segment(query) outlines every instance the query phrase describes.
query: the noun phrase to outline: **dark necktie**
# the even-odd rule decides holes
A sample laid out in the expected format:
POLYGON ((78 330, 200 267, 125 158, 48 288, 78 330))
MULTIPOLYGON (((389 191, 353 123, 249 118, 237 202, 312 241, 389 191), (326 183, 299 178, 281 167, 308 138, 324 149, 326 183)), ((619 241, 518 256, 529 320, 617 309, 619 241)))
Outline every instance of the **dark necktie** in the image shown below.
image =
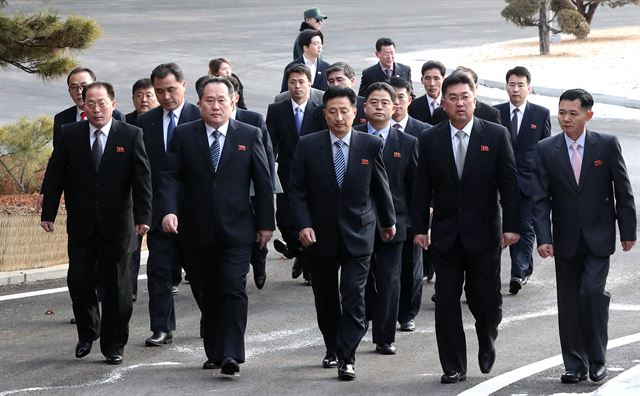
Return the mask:
POLYGON ((386 78, 388 81, 392 76, 392 70, 387 68, 386 70, 385 68, 385 72, 386 78))
POLYGON ((511 124, 510 130, 513 143, 514 142, 515 142, 517 137, 518 129, 518 112, 519 112, 518 108, 515 108, 512 113, 511 124))
POLYGON ((334 158, 334 163, 337 183, 340 190, 343 183, 346 170, 346 162, 344 154, 341 148, 346 144, 341 140, 337 140, 334 144, 337 149, 334 158))
POLYGON ((167 141, 166 148, 168 149, 170 143, 172 139, 174 130, 175 130, 176 126, 174 118, 174 114, 171 110, 168 115, 170 119, 167 129, 167 141))
POLYGON ((396 123, 392 126, 395 128, 401 131, 403 131, 403 130, 402 126, 398 123, 396 123))
POLYGON ((374 134, 375 136, 379 137, 382 143, 382 147, 384 148, 385 139, 384 138, 380 131, 375 131, 374 134))
POLYGON ((97 171, 100 165, 103 152, 102 142, 100 141, 101 130, 96 130, 94 133, 94 141, 92 145, 91 152, 95 170, 97 171))
POLYGON ((212 134, 214 140, 212 143, 210 147, 210 153, 214 170, 215 171, 217 171, 220 155, 220 148, 219 137, 220 133, 218 130, 214 130, 212 134))

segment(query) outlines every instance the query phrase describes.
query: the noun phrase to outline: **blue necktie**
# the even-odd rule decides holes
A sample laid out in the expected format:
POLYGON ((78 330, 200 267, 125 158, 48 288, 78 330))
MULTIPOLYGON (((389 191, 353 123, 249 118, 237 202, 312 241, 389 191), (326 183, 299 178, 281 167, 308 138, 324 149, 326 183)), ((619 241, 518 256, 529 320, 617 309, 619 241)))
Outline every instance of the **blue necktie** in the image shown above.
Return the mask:
POLYGON ((218 130, 214 130, 212 134, 214 139, 210 147, 210 153, 214 170, 215 171, 217 171, 218 164, 220 156, 220 148, 219 137, 220 133, 218 130))
POLYGON ((168 114, 170 118, 170 120, 167 129, 167 145, 166 143, 167 148, 168 148, 173 136, 173 133, 176 127, 176 126, 174 118, 174 114, 172 111, 168 114))
POLYGON ((304 114, 301 108, 296 106, 295 111, 295 119, 296 129, 298 134, 300 136, 303 119, 304 114))
POLYGON ((341 189, 343 183, 346 170, 346 163, 344 154, 341 148, 346 144, 341 140, 337 140, 334 144, 337 148, 336 152, 334 156, 334 163, 336 175, 336 178, 339 189, 341 189))

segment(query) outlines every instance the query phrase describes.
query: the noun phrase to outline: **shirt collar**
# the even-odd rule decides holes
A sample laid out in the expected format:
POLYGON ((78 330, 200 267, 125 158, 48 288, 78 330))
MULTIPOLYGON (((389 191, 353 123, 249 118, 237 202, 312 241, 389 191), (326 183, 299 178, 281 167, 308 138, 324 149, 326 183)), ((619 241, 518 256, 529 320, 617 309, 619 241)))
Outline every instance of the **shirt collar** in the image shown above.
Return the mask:
MULTIPOLYGON (((575 142, 577 142, 579 146, 584 148, 585 147, 586 129, 585 127, 585 129, 575 142)), ((565 141, 568 147, 569 149, 574 141, 565 133, 564 134, 565 141)))
MULTIPOLYGON (((475 117, 472 117, 471 121, 467 124, 461 129, 467 136, 468 137, 470 137, 473 126, 473 124, 475 117)), ((458 131, 457 127, 456 129, 449 121, 451 134, 452 139, 456 134, 458 131)))
POLYGON ((439 107, 441 104, 442 97, 440 94, 437 98, 433 98, 426 94, 426 98, 427 96, 429 106, 431 106, 434 99, 436 100, 436 103, 439 107))
POLYGON ((377 131, 383 138, 386 141, 388 137, 391 125, 389 122, 386 126, 379 130, 374 129, 369 122, 367 125, 368 133, 374 135, 375 135, 377 131))
POLYGON ((333 132, 329 131, 330 132, 330 136, 332 147, 337 140, 341 140, 345 143, 347 147, 350 147, 350 143, 351 139, 352 131, 350 131, 341 139, 338 138, 333 132))
POLYGON ((234 119, 234 121, 237 117, 237 109, 238 111, 237 107, 235 107, 231 114, 230 119, 234 119))
POLYGON ((316 59, 312 61, 307 58, 304 55, 302 56, 304 61, 306 65, 315 65, 317 63, 317 59, 316 59))
POLYGON ((207 136, 211 135, 215 129, 219 131, 222 136, 226 137, 228 131, 229 123, 228 119, 225 123, 218 128, 216 128, 205 123, 206 128, 207 136))
POLYGON ((303 113, 304 113, 308 100, 306 100, 300 105, 299 105, 292 99, 291 98, 292 109, 295 115, 296 108, 299 106, 303 113))
POLYGON ((526 99, 521 105, 517 107, 515 106, 510 102, 509 101, 510 115, 511 115, 516 107, 522 115, 524 113, 527 103, 526 99))
POLYGON ((89 126, 90 136, 93 136, 94 132, 99 129, 107 138, 110 131, 112 124, 113 118, 106 123, 105 126, 101 128, 97 128, 90 123, 89 122, 89 126))
POLYGON ((400 125, 403 131, 405 130, 409 119, 409 117, 408 112, 403 119, 399 121, 391 120, 391 125, 396 124, 396 123, 400 125))
MULTIPOLYGON (((182 103, 182 104, 176 108, 177 109, 172 110, 174 115, 176 118, 176 125, 177 123, 177 122, 180 118, 181 112, 184 106, 185 102, 184 99, 182 103)), ((166 119, 171 111, 163 108, 163 115, 166 119)))
MULTIPOLYGON (((379 62, 379 66, 383 72, 388 69, 379 62)), ((392 71, 392 75, 395 68, 395 62, 394 62, 389 69, 392 71)))

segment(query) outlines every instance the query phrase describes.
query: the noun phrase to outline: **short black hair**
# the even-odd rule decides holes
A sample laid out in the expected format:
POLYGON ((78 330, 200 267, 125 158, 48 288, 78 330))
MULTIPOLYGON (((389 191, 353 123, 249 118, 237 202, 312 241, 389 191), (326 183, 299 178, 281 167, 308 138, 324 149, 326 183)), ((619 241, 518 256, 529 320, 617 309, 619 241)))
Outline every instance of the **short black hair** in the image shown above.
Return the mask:
POLYGON ((115 99, 115 93, 114 88, 112 84, 108 82, 96 81, 95 81, 90 84, 82 91, 82 94, 83 102, 86 98, 87 92, 91 89, 97 87, 103 87, 106 89, 107 93, 111 100, 115 99))
POLYGON ((217 76, 218 73, 221 66, 225 63, 231 66, 231 64, 226 58, 220 57, 219 58, 215 58, 210 61, 209 64, 209 73, 217 76))
POLYGON ((426 71, 430 70, 435 69, 439 70, 442 77, 446 76, 446 68, 442 62, 434 60, 429 60, 422 65, 421 74, 422 77, 426 71))
POLYGON ((148 89, 152 88, 152 86, 150 78, 141 78, 134 83, 132 87, 132 95, 135 96, 136 91, 142 89, 148 89))
POLYGON ((332 74, 336 72, 342 71, 346 77, 350 79, 355 77, 355 70, 348 64, 344 62, 337 62, 333 64, 329 66, 330 67, 325 70, 325 77, 327 77, 327 79, 330 74, 332 74))
POLYGON ((232 86, 233 84, 234 92, 239 93, 240 91, 240 83, 238 79, 238 78, 233 75, 229 75, 231 76, 225 76, 223 77, 227 79, 231 82, 232 86))
POLYGON ((395 44, 393 40, 387 37, 382 37, 377 40, 375 45, 376 51, 376 52, 380 52, 383 46, 393 46, 395 49, 395 44))
POLYGON ((155 68, 153 70, 150 77, 152 84, 156 78, 165 78, 169 74, 173 74, 178 82, 184 82, 184 74, 180 67, 175 63, 165 63, 159 65, 155 68))
POLYGON ((302 31, 301 31, 298 36, 298 41, 301 49, 302 48, 303 48, 310 45, 313 38, 317 36, 318 38, 319 36, 323 44, 324 40, 322 32, 318 30, 312 29, 306 29, 302 31))
POLYGON ((468 67, 462 66, 458 66, 455 70, 455 71, 467 73, 471 75, 473 79, 473 83, 476 84, 477 84, 478 80, 478 76, 476 72, 472 69, 468 67))
POLYGON ((568 101, 580 100, 581 108, 588 111, 592 109, 594 102, 593 96, 587 91, 580 88, 570 89, 563 92, 560 97, 559 101, 567 100, 568 101))
POLYGON ((199 88, 202 84, 204 81, 208 79, 208 77, 212 77, 209 75, 204 75, 197 79, 194 85, 195 87, 196 92, 198 92, 200 88, 199 88))
POLYGON ((232 84, 229 79, 225 77, 208 76, 204 76, 198 79, 200 83, 196 85, 197 94, 199 99, 201 100, 205 89, 208 84, 213 83, 220 83, 225 85, 228 89, 230 98, 232 98, 235 94, 234 88, 232 84))
POLYGON ((506 81, 508 84, 509 78, 513 75, 515 75, 521 77, 526 77, 527 81, 527 85, 531 83, 531 75, 527 68, 522 66, 517 66, 507 71, 506 76, 506 81))
POLYGON ((475 90, 475 84, 472 80, 467 73, 460 71, 455 71, 444 79, 442 86, 442 95, 445 96, 450 85, 464 84, 469 85, 473 93, 475 90))
POLYGON ((413 88, 411 83, 402 77, 394 76, 388 82, 389 85, 394 88, 404 88, 409 94, 410 96, 413 92, 413 88))
POLYGON ((344 97, 348 98, 352 106, 355 107, 356 105, 356 101, 357 97, 355 92, 350 88, 331 86, 325 92, 323 96, 323 104, 326 108, 328 101, 335 98, 344 97))
POLYGON ((67 85, 69 85, 69 81, 71 76, 75 74, 85 72, 89 74, 93 82, 95 82, 97 78, 95 74, 91 69, 83 67, 77 67, 70 71, 67 77, 67 85))
POLYGON ((397 97, 394 88, 389 84, 385 82, 374 82, 368 87, 364 93, 365 100, 375 91, 381 90, 389 93, 391 99, 394 104, 397 100, 397 97))
POLYGON ((303 64, 298 64, 296 63, 287 68, 285 71, 286 80, 288 81, 289 78, 292 73, 297 73, 306 75, 309 81, 311 81, 312 80, 310 68, 303 64))

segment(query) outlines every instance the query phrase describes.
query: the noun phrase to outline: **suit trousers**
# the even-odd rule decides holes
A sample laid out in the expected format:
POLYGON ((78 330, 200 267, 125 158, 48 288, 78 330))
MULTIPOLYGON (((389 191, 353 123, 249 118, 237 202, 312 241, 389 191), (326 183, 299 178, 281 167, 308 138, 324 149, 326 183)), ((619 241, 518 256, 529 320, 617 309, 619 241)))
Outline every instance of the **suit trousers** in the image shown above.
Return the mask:
POLYGON ((399 308, 398 313, 398 322, 402 324, 414 319, 417 315, 420 309, 421 305, 423 285, 423 250, 413 243, 413 235, 408 233, 407 240, 404 241, 402 251, 402 261, 399 308))
POLYGON ((150 328, 152 332, 160 331, 169 332, 176 329, 176 324, 174 302, 173 296, 171 292, 173 281, 173 269, 176 262, 180 262, 182 257, 181 248, 175 235, 165 233, 159 228, 155 228, 147 234, 147 242, 149 251, 149 255, 147 265, 147 278, 149 297, 149 306, 150 328))
POLYGON ((244 336, 247 322, 248 306, 248 298, 246 292, 246 277, 248 273, 252 246, 228 248, 217 245, 202 249, 194 249, 194 264, 199 275, 202 297, 201 303, 204 326, 204 348, 208 360, 219 364, 223 358, 229 357, 241 363, 245 362, 245 351, 244 336))
POLYGON ((463 284, 469 308, 476 321, 475 326, 480 350, 492 347, 498 333, 498 326, 502 318, 502 296, 500 290, 500 247, 496 242, 496 246, 480 254, 471 254, 466 252, 459 236, 449 251, 439 251, 431 247, 431 254, 437 277, 435 288, 437 297, 435 304, 436 335, 440 360, 443 371, 455 371, 467 373, 466 343, 462 320, 460 301, 463 284))
POLYGON ((138 279, 140 266, 141 254, 141 245, 143 237, 141 236, 134 236, 135 250, 131 254, 130 272, 131 276, 131 291, 133 297, 137 298, 138 284, 138 279))
POLYGON ((590 363, 605 363, 606 351, 608 339, 608 312, 610 300, 610 294, 605 290, 610 258, 606 257, 599 257, 593 254, 588 247, 583 236, 581 234, 576 255, 570 259, 555 258, 556 268, 559 333, 564 364, 566 369, 586 370, 590 363))
POLYGON ((319 328, 323 336, 327 354, 336 356, 340 362, 355 363, 355 351, 366 332, 365 309, 365 287, 370 265, 370 255, 359 257, 350 256, 343 247, 337 255, 330 257, 323 257, 312 254, 307 254, 312 269, 313 277, 312 284, 319 328))
POLYGON ((94 235, 85 240, 68 236, 68 247, 69 265, 67 277, 67 283, 72 302, 72 306, 77 325, 78 336, 80 341, 91 342, 99 337, 101 352, 106 356, 113 354, 122 354, 128 339, 129 331, 128 327, 132 312, 132 297, 131 293, 129 237, 125 240, 107 240, 95 232, 94 235), (100 315, 100 310, 96 293, 96 287, 101 290, 102 319, 100 315))
POLYGON ((400 283, 402 263, 402 254, 403 242, 385 243, 377 238, 371 259, 370 270, 373 273, 375 281, 375 295, 373 299, 365 303, 372 304, 372 337, 375 344, 395 343, 395 335, 399 304, 400 290, 400 283))
POLYGON ((523 195, 521 191, 520 198, 520 238, 518 242, 509 247, 511 260, 511 277, 523 279, 532 275, 533 269, 533 258, 532 254, 535 238, 533 226, 533 219, 532 215, 533 201, 531 197, 523 195))

